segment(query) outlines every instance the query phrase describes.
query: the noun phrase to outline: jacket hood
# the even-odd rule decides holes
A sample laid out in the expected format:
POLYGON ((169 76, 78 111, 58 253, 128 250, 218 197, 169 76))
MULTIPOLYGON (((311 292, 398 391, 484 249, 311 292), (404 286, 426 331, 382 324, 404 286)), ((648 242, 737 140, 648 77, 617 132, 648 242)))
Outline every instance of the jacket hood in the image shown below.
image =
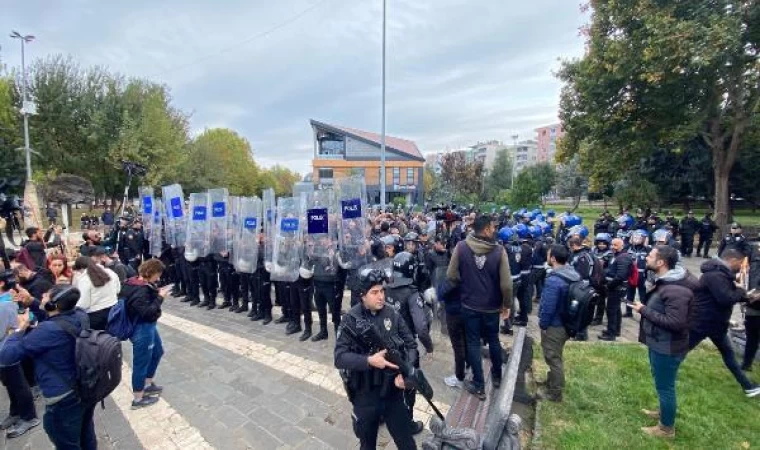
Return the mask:
POLYGON ((655 280, 657 281, 672 282, 681 280, 685 278, 687 274, 687 272, 685 268, 678 266, 668 271, 664 275, 660 276, 655 275, 655 280))
POLYGON ((484 238, 475 236, 474 234, 469 234, 465 240, 466 244, 470 247, 473 252, 478 255, 488 253, 494 248, 498 245, 496 242, 488 240, 484 238))
POLYGON ((133 278, 128 279, 125 284, 132 286, 146 286, 150 284, 147 281, 143 280, 138 277, 131 277, 133 278))
POLYGON ((725 262, 719 259, 714 259, 705 262, 701 265, 700 269, 703 274, 711 272, 723 272, 725 275, 733 278, 735 275, 731 269, 727 266, 725 262))
POLYGON ((581 280, 581 277, 573 267, 569 265, 564 265, 561 267, 556 269, 552 269, 551 273, 561 277, 570 282, 576 282, 581 280))

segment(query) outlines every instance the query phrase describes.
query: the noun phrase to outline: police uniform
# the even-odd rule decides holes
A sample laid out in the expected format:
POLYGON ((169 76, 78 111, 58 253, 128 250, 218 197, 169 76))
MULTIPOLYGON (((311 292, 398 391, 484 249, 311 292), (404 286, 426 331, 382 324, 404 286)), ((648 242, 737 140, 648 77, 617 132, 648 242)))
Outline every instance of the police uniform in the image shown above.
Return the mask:
POLYGON ((409 418, 403 390, 396 387, 394 381, 398 373, 388 369, 381 370, 371 367, 368 362, 370 352, 354 341, 343 329, 347 326, 355 326, 357 320, 366 320, 390 342, 396 342, 400 351, 405 352, 408 360, 413 361, 418 358, 417 345, 413 336, 403 320, 392 308, 386 307, 373 313, 360 303, 350 309, 343 319, 336 341, 334 355, 335 365, 342 373, 353 409, 352 419, 354 432, 359 439, 361 450, 374 450, 377 446, 377 436, 381 418, 383 418, 390 434, 399 450, 417 449, 412 433, 412 423, 409 418))

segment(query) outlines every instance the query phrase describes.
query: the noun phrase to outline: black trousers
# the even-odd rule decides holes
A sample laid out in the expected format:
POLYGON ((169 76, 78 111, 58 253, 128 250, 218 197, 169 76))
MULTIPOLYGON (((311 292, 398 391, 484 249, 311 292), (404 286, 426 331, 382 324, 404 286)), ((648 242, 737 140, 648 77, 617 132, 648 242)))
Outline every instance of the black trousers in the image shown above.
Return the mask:
POLYGON ((409 419, 408 412, 403 391, 394 387, 389 388, 385 398, 380 397, 380 388, 358 394, 354 400, 353 407, 353 429, 360 442, 360 450, 375 450, 377 446, 377 436, 382 416, 398 450, 416 450, 416 445, 412 433, 412 423, 409 419))
POLYGON ((607 333, 612 336, 617 336, 621 334, 622 320, 621 304, 626 296, 627 287, 623 286, 622 287, 610 290, 608 294, 607 303, 607 333))
POLYGON ((200 263, 199 273, 200 285, 206 301, 211 303, 215 303, 218 290, 218 286, 217 265, 216 261, 209 259, 210 260, 205 260, 200 263))
POLYGON ((270 273, 260 267, 254 275, 256 301, 261 312, 266 315, 271 315, 272 307, 271 292, 272 284, 270 280, 270 273))
POLYGON ((532 312, 532 273, 524 277, 521 281, 520 286, 517 292, 517 297, 520 309, 517 317, 519 321, 527 322, 529 314, 532 312))
POLYGON ((595 308, 594 320, 602 321, 604 317, 606 306, 607 294, 606 289, 601 289, 599 293, 598 302, 595 308))
POLYGON ((299 277, 296 281, 292 283, 290 292, 291 312, 291 321, 300 324, 302 315, 304 324, 307 328, 312 326, 312 310, 311 306, 313 293, 314 289, 312 280, 299 277))
POLYGON ((183 271, 186 282, 186 287, 187 295, 193 300, 200 300, 200 262, 187 262, 182 255, 182 259, 185 261, 183 265, 183 271))
MULTIPOLYGON (((682 234, 681 239, 681 251, 682 255, 687 256, 691 256, 693 252, 694 242, 694 234, 682 234)), ((699 256, 700 251, 698 247, 697 252, 699 256)), ((700 241, 701 243, 701 238, 700 241)))
POLYGON ((709 253, 709 250, 712 243, 712 236, 709 237, 700 235, 697 250, 697 256, 701 255, 706 257, 709 253))
POLYGON ((531 269, 530 278, 530 297, 533 298, 535 293, 535 298, 540 300, 542 294, 546 276, 546 269, 542 268, 535 268, 535 267, 531 269))
POLYGON ((255 278, 256 274, 240 273, 239 276, 239 291, 243 305, 248 305, 250 301, 251 310, 258 311, 258 303, 256 297, 256 287, 255 278))
POLYGON ((225 303, 232 303, 237 304, 240 298, 240 276, 229 262, 225 262, 223 263, 219 263, 219 269, 220 285, 221 285, 225 303))
POLYGON ((746 342, 743 363, 742 367, 747 368, 751 367, 758 349, 760 342, 760 316, 745 316, 746 342))
POLYGON ((290 298, 291 283, 289 283, 278 281, 273 282, 274 285, 276 302, 280 305, 283 317, 290 319, 292 318, 292 312, 290 298))
POLYGON ((10 403, 9 415, 19 417, 26 422, 37 417, 34 401, 30 388, 27 382, 20 364, 0 368, 0 380, 6 388, 10 403))
POLYGON ((465 376, 466 358, 466 340, 464 324, 460 314, 452 314, 446 313, 446 326, 448 330, 448 335, 451 342, 454 355, 455 371, 455 375, 459 381, 464 381, 465 376))
POLYGON ((335 331, 341 322, 341 306, 336 295, 336 283, 331 281, 324 281, 314 280, 314 291, 315 301, 320 322, 320 330, 327 331, 327 314, 328 304, 335 331))

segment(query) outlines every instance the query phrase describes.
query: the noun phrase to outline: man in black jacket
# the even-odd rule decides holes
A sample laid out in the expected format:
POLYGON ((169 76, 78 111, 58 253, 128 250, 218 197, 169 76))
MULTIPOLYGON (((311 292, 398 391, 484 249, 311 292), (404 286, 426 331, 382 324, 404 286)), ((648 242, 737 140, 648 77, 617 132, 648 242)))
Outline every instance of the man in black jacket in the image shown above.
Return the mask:
POLYGON ((607 302, 607 314, 608 318, 607 329, 599 335, 599 339, 607 341, 615 341, 617 337, 621 334, 622 321, 621 304, 626 295, 628 284, 628 280, 631 270, 633 262, 631 254, 625 251, 624 246, 624 241, 619 238, 612 239, 612 251, 614 256, 605 274, 608 295, 607 302))
MULTIPOLYGON (((745 351, 742 369, 746 371, 750 371, 758 349, 760 345, 760 299, 749 303, 745 312, 745 320, 746 340, 745 351)), ((760 241, 752 243, 752 254, 750 258, 748 289, 753 290, 760 291, 760 241)))
POLYGON ((722 257, 724 252, 729 249, 736 249, 745 257, 749 257, 751 253, 751 248, 745 237, 742 233, 742 226, 735 222, 730 225, 730 231, 721 241, 718 252, 718 257, 722 257))
POLYGON ((696 252, 698 258, 701 253, 704 258, 709 258, 709 251, 713 238, 714 233, 719 229, 711 217, 711 213, 707 212, 698 227, 699 237, 697 252, 696 252))
POLYGON ((709 338, 719 350, 726 366, 744 390, 747 397, 754 397, 760 395, 760 387, 752 383, 741 370, 735 358, 733 349, 728 334, 729 323, 735 303, 748 301, 747 293, 735 283, 736 275, 740 269, 745 256, 736 249, 729 249, 724 251, 721 259, 710 260, 702 264, 701 268, 702 274, 699 287, 695 293, 696 303, 696 320, 691 323, 689 341, 689 350, 695 348, 702 340, 709 338))
POLYGON ((654 286, 649 292, 649 297, 646 305, 637 300, 633 305, 633 309, 642 315, 639 341, 648 346, 650 363, 659 400, 659 409, 655 411, 643 410, 645 415, 659 420, 658 426, 641 428, 645 433, 656 437, 675 438, 676 398, 676 380, 678 370, 688 351, 689 322, 694 310, 694 298, 693 289, 698 288, 698 280, 678 265, 679 256, 677 250, 669 246, 661 245, 652 249, 646 259, 647 268, 654 274, 654 286))

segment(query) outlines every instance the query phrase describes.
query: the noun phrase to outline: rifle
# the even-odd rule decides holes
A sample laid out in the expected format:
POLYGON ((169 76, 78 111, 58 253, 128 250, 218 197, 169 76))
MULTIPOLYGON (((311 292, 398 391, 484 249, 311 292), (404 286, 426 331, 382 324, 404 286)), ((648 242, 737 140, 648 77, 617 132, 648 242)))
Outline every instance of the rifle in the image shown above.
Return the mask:
POLYGON ((403 342, 387 342, 384 338, 369 321, 362 319, 357 319, 355 326, 350 326, 347 321, 342 323, 344 332, 357 344, 373 354, 383 350, 387 350, 386 359, 393 364, 399 367, 398 371, 401 375, 407 388, 417 390, 425 399, 441 420, 445 421, 443 414, 432 402, 433 390, 421 369, 415 368, 412 362, 408 361, 403 352, 403 342))

